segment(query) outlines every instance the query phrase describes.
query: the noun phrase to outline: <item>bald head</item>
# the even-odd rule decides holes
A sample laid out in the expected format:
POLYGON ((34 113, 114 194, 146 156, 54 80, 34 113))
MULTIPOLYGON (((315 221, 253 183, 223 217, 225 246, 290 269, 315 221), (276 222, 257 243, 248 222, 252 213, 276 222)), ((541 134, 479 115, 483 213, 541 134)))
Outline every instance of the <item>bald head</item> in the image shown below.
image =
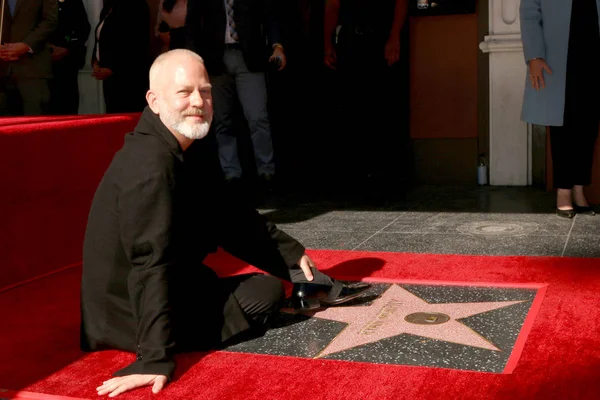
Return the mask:
POLYGON ((150 70, 150 88, 146 97, 149 106, 154 113, 158 115, 164 124, 178 139, 180 143, 203 138, 208 132, 212 118, 212 104, 211 87, 202 57, 191 51, 183 49, 175 49, 162 54, 155 60, 150 70))
POLYGON ((166 83, 173 78, 176 69, 188 65, 194 65, 198 68, 204 70, 204 60, 195 52, 185 49, 174 49, 161 54, 156 58, 151 67, 149 74, 150 90, 154 90, 166 83))

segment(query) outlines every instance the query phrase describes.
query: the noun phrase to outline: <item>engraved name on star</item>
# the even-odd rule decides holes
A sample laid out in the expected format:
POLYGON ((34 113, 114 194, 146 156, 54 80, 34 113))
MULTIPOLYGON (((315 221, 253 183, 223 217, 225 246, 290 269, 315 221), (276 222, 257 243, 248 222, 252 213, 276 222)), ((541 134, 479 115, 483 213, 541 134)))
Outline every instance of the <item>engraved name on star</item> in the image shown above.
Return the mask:
POLYGON ((343 322, 348 324, 335 339, 318 354, 317 358, 322 357, 348 349, 402 334, 410 334, 432 339, 482 348, 494 351, 502 351, 479 334, 459 321, 459 319, 521 303, 526 300, 493 302, 458 303, 430 304, 402 287, 394 284, 369 306, 341 307, 331 307, 322 311, 314 312, 308 314, 320 318, 343 322), (416 324, 406 320, 416 313, 424 313, 431 316, 432 324, 416 324), (448 318, 446 322, 434 323, 441 316, 440 322, 448 318))

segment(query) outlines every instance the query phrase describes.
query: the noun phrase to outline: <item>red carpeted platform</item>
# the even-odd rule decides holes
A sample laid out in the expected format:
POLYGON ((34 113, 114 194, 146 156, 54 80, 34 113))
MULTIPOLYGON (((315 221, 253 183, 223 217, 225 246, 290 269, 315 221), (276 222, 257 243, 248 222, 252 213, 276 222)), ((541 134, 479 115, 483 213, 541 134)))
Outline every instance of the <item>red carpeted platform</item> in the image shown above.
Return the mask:
POLYGON ((138 119, 138 114, 119 115, 13 118, 0 118, 0 210, 0 290, 26 280, 80 261, 81 257, 82 236, 91 199, 98 183, 114 154, 122 146, 124 134, 133 129, 138 119))
MULTIPOLYGON (((513 372, 507 375, 442 369, 249 354, 228 352, 196 353, 178 357, 177 378, 165 391, 154 397, 168 399, 293 399, 303 397, 318 399, 432 399, 436 398, 487 399, 549 399, 594 399, 599 395, 600 368, 600 259, 465 256, 339 251, 310 251, 320 268, 335 277, 379 281, 412 281, 463 282, 494 285, 531 283, 548 285, 544 299, 513 372)), ((79 268, 72 268, 62 272, 1 293, 0 304, 4 329, 0 330, 0 342, 3 346, 0 358, 0 388, 80 398, 96 398, 95 388, 115 370, 131 362, 133 355, 114 351, 86 354, 78 352, 78 300, 79 268)), ((218 254, 209 260, 210 265, 229 265, 218 270, 222 276, 248 271, 249 267, 225 254, 218 254)), ((126 399, 146 399, 150 391, 141 389, 119 397, 126 399)))

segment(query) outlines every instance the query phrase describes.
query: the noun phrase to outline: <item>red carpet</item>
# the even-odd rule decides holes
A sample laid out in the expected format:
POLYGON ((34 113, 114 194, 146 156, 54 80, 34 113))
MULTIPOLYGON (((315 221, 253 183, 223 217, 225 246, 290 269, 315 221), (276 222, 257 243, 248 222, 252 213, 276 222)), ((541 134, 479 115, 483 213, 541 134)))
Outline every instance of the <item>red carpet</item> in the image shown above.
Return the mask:
MULTIPOLYGON (((508 374, 481 373, 444 369, 222 352, 188 354, 178 358, 177 378, 160 395, 151 396, 148 387, 118 397, 125 399, 155 398, 160 399, 330 399, 516 399, 597 399, 600 391, 600 259, 587 259, 539 257, 495 257, 337 251, 310 251, 320 267, 334 277, 357 280, 417 280, 501 284, 547 284, 547 291, 513 372, 508 374)), ((2 317, 0 364, 0 388, 14 390, 0 393, 0 398, 34 399, 37 393, 76 398, 97 398, 95 388, 115 370, 132 361, 132 355, 114 351, 86 354, 78 352, 79 294, 79 268, 75 267, 56 274, 0 293, 2 317)), ((228 268, 218 268, 219 274, 226 275, 248 271, 247 266, 224 255, 218 255, 208 260, 211 265, 224 260, 229 263, 228 268)))

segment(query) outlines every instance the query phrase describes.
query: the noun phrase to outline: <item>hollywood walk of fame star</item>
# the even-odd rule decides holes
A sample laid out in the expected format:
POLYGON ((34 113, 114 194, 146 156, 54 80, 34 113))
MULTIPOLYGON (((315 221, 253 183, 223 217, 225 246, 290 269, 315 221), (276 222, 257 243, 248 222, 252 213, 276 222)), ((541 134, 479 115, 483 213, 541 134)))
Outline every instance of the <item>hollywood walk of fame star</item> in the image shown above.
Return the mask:
POLYGON ((514 301, 431 304, 427 302, 398 285, 393 285, 387 290, 369 306, 349 307, 331 307, 322 311, 313 312, 306 314, 319 318, 348 323, 344 329, 329 345, 325 347, 317 357, 322 357, 348 349, 402 334, 410 334, 432 339, 482 348, 494 351, 503 351, 474 331, 459 321, 459 319, 520 303, 524 300, 514 301), (449 318, 446 322, 426 325, 408 322, 406 318, 417 313, 438 314, 449 318))

